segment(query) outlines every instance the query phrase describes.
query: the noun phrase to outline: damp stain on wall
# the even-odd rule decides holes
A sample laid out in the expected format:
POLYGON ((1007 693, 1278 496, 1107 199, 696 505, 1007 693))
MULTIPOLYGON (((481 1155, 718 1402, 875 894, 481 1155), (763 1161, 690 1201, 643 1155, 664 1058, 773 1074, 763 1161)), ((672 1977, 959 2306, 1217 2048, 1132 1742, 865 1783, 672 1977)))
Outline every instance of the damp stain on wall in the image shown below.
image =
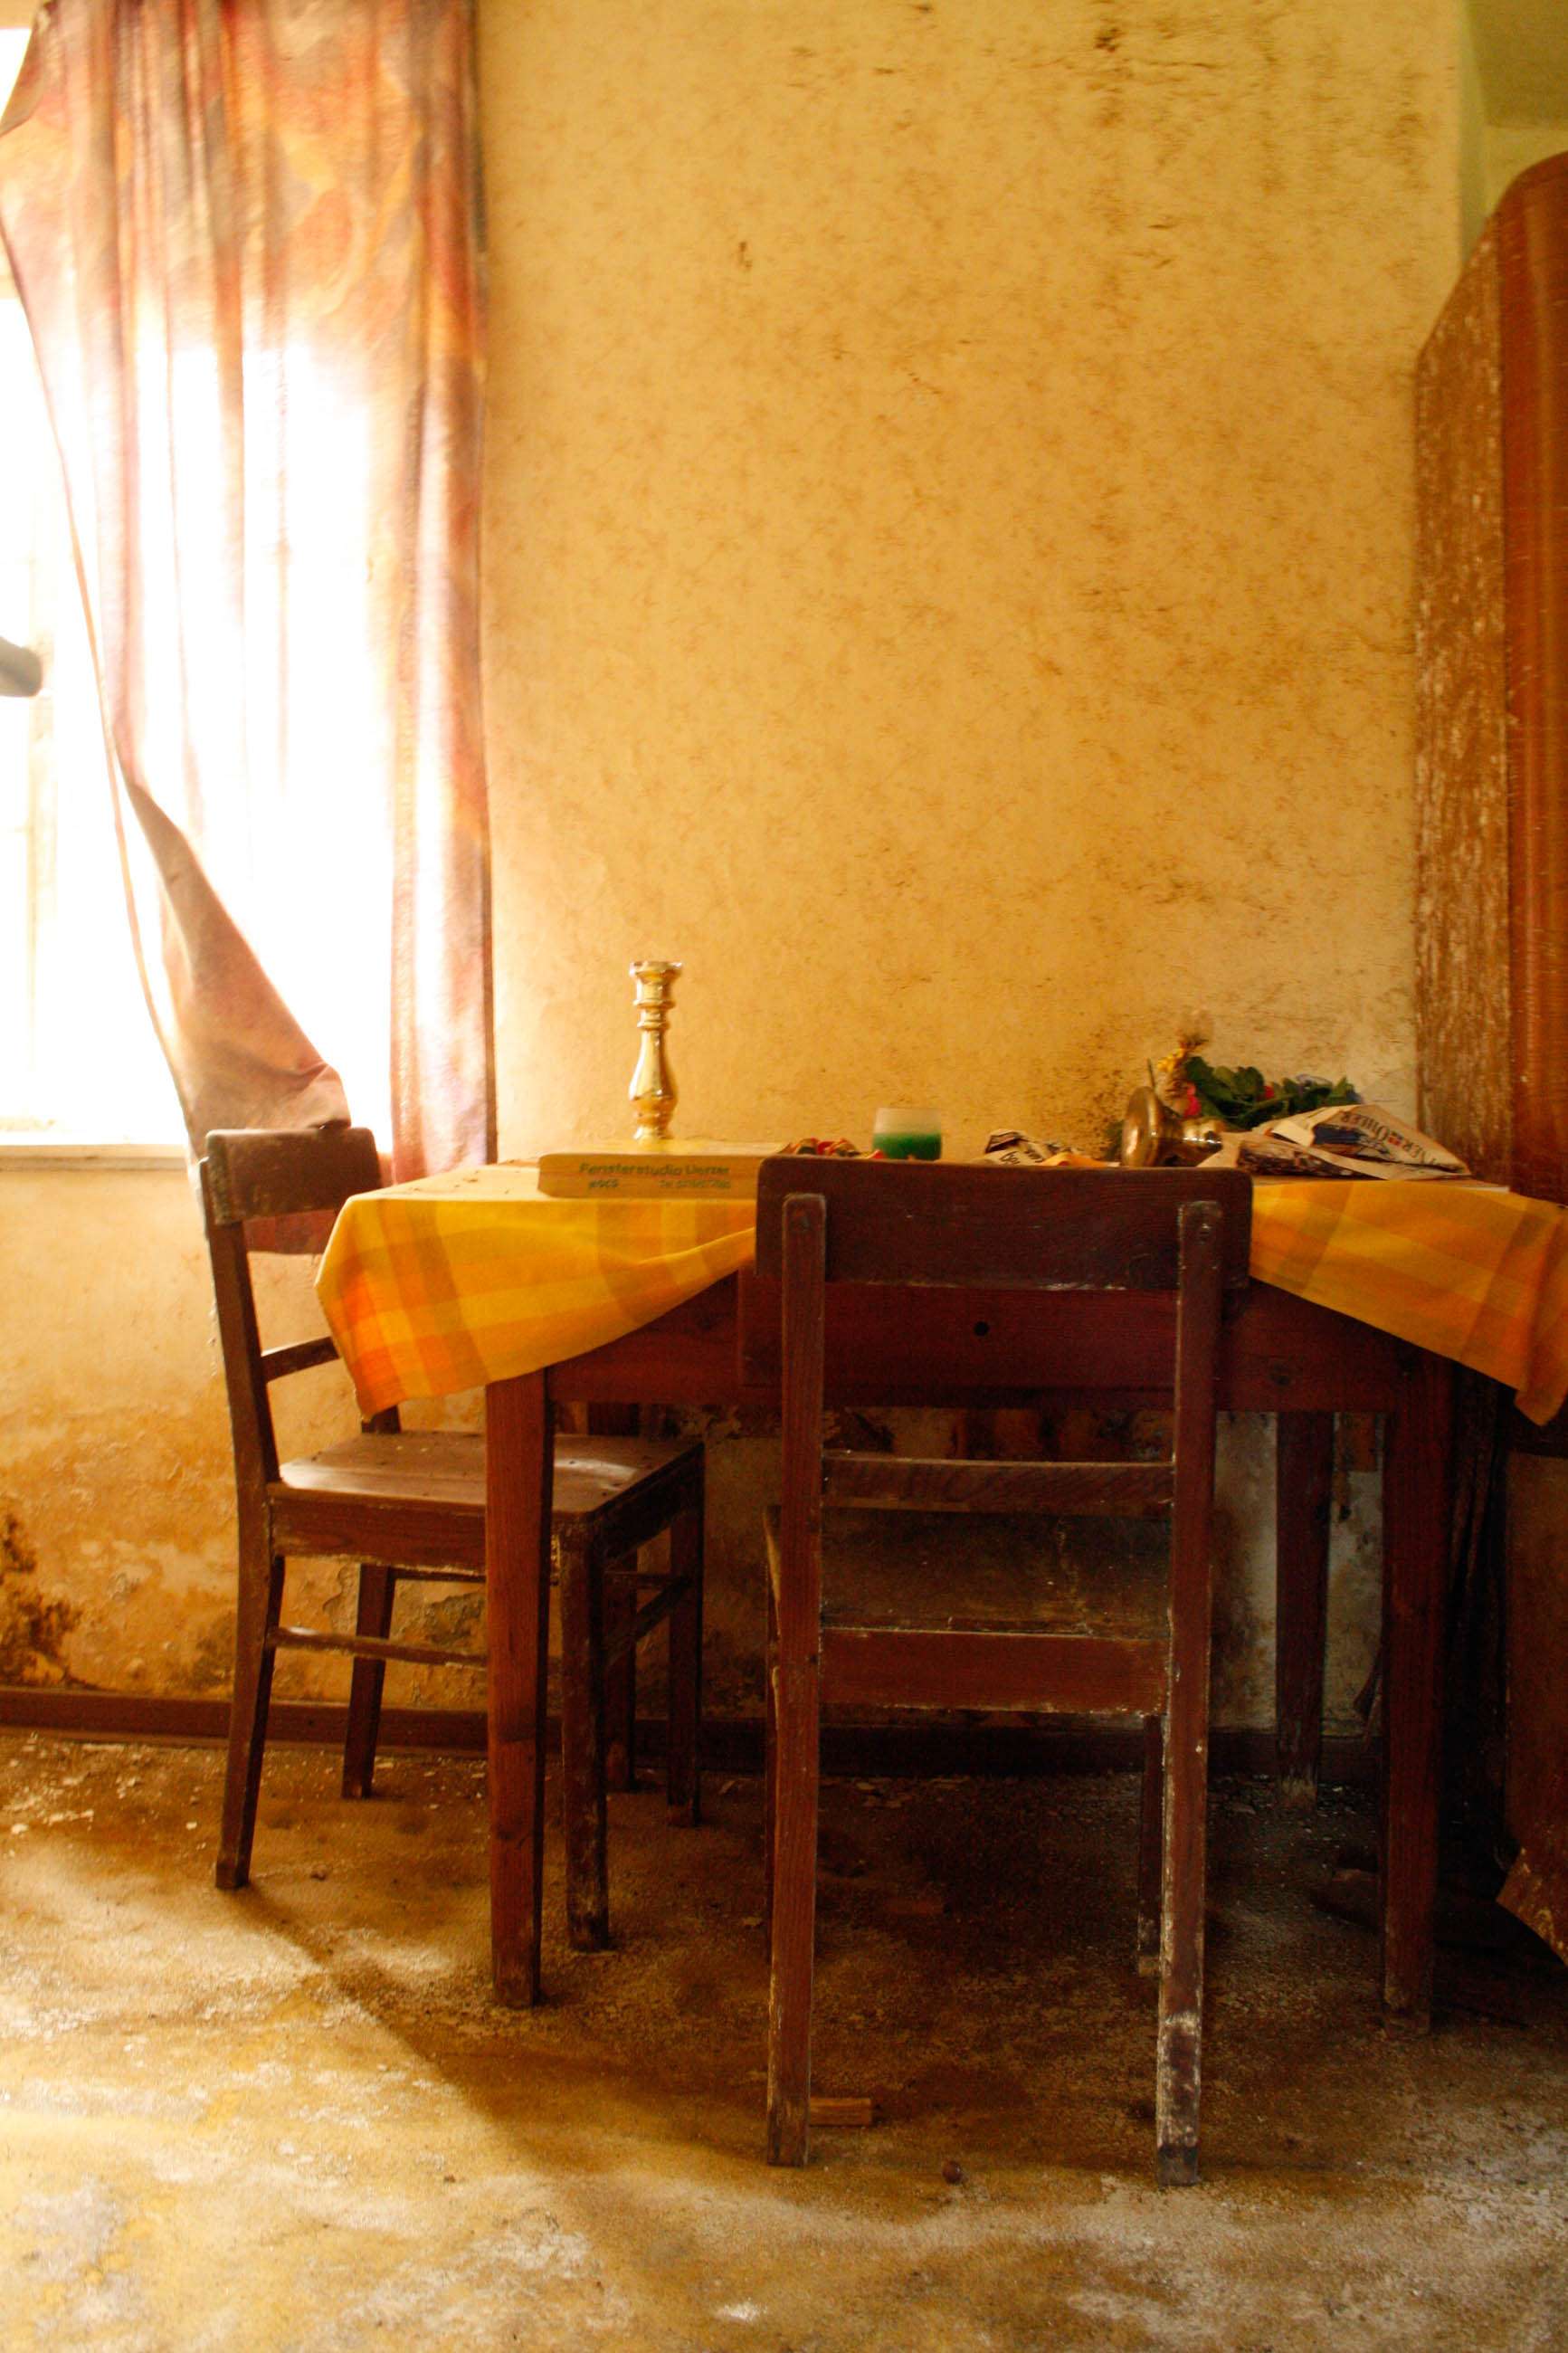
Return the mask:
POLYGON ((63 1598, 47 1598, 39 1584, 37 1558, 20 1517, 6 1499, 0 1497, 0 1682, 33 1687, 58 1685, 69 1680, 64 1656, 66 1639, 80 1617, 79 1609, 63 1598))

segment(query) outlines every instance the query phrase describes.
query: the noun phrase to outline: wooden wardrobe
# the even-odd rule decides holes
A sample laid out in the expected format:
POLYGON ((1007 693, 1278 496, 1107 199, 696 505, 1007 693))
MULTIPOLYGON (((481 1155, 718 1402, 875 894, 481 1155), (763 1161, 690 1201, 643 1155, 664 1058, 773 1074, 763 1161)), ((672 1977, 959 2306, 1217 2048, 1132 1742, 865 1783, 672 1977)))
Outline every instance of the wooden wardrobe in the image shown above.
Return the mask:
MULTIPOLYGON (((1418 678, 1416 1010, 1420 1124, 1468 1158, 1477 1174, 1541 1198, 1568 1203, 1568 154, 1541 164, 1512 183, 1478 242, 1418 363, 1416 388, 1418 678)), ((1502 1430, 1510 1446, 1506 1537, 1459 1543, 1451 1599, 1450 1686, 1491 1649, 1506 1673, 1506 1808, 1527 1885, 1516 1906, 1568 1957, 1568 1413, 1540 1432, 1515 1413, 1502 1430)))

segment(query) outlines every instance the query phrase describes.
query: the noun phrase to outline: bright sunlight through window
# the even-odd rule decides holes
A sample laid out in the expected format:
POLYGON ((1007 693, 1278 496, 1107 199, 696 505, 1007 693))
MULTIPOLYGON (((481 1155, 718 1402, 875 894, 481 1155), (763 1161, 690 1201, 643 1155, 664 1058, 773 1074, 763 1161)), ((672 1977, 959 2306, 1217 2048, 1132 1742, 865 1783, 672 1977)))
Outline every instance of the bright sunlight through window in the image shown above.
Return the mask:
MULTIPOLYGON (((22 307, 0 262, 0 444, 7 453, 7 477, 0 507, 0 635, 39 652, 45 684, 36 699, 0 698, 0 1141, 17 1134, 92 1141, 178 1142, 184 1134, 175 1095, 146 1011, 132 951, 95 687, 73 568, 59 472, 22 307)), ((0 90, 9 92, 26 45, 26 32, 0 31, 0 90)))

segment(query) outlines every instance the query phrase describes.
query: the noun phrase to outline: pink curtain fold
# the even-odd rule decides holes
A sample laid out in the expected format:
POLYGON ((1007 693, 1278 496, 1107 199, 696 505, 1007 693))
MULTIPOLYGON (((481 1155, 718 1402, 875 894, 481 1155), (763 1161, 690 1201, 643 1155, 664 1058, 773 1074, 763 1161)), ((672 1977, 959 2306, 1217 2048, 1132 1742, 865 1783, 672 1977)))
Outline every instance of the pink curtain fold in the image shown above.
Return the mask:
POLYGON ((0 131, 0 226, 34 337, 61 459, 100 693, 113 799, 140 964, 195 1150, 211 1127, 310 1124, 353 1115, 378 1130, 399 1177, 495 1156, 488 832, 479 670, 478 551, 484 290, 470 0, 48 0, 0 131))

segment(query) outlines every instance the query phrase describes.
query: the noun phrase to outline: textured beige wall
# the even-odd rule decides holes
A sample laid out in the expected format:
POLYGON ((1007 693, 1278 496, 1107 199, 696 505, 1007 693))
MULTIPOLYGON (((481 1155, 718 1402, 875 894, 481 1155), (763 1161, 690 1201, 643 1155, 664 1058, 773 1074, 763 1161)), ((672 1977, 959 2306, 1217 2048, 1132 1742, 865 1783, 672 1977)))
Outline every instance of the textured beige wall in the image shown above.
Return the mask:
POLYGON ((1458 47, 1459 148, 1461 232, 1462 250, 1468 255, 1480 231, 1489 212, 1487 104, 1476 40, 1472 0, 1457 0, 1458 47))
POLYGON ((1568 120, 1559 121, 1489 125, 1486 141, 1487 195, 1489 211, 1493 210, 1515 178, 1536 164, 1568 151, 1568 120))
POLYGON ((960 1148, 1005 1122, 1091 1144, 1185 1009, 1206 1008, 1221 1055, 1329 1070, 1408 1102, 1411 1056, 1411 369, 1458 263, 1458 22, 1449 0, 1259 1, 909 0, 480 0, 494 323, 487 521, 488 683, 496 857, 502 1150, 618 1128, 632 1056, 626 964, 637 952, 685 958, 675 1058, 689 1133, 867 1132, 879 1100, 937 1101, 960 1148))
MULTIPOLYGON (((878 1100, 936 1099, 960 1147, 1005 1121, 1092 1142, 1183 1011, 1205 1005, 1221 1054, 1331 1069, 1401 1098, 1411 1061, 1411 368, 1458 264, 1457 29, 1448 0, 1136 0, 1114 9, 1078 0, 479 0, 494 299, 485 575, 503 1150, 617 1127, 633 1056, 626 962, 646 951, 686 958, 674 1044, 687 1132, 867 1131, 878 1100)), ((11 1665, 120 1688, 213 1690, 227 1674, 233 1552, 226 1432, 200 1235, 183 1176, 0 1173, 0 1493, 21 1525, 0 1570, 0 1631, 11 1665)), ((1262 1425, 1240 1423, 1224 1440, 1220 1715, 1268 1717, 1271 1466, 1262 1425)), ((755 1645, 757 1504, 773 1460, 763 1437, 714 1427, 714 1683, 737 1691, 755 1645)), ((1346 1472, 1335 1537, 1331 1710, 1343 1723, 1377 1625, 1369 1473, 1346 1472)), ((338 1670, 285 1660, 279 1680, 330 1686, 338 1670)), ((315 1598, 342 1615, 347 1589, 327 1567, 315 1598)))

